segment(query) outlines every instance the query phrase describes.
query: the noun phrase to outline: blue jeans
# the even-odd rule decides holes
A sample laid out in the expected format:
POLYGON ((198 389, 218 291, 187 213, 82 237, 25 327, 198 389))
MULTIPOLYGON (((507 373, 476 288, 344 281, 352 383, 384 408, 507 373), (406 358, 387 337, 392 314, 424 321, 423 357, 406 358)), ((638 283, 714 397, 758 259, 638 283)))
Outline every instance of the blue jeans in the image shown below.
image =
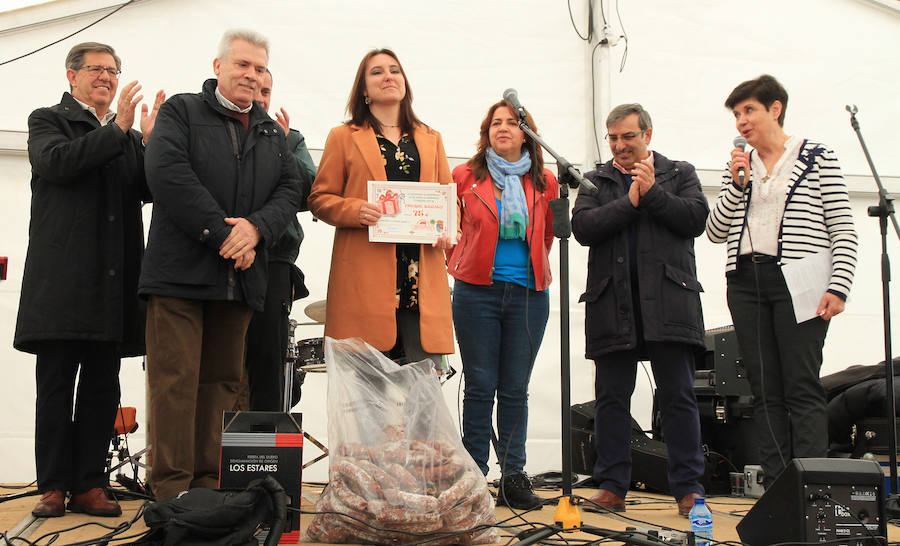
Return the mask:
POLYGON ((503 476, 521 473, 525 464, 525 444, 528 416, 527 403, 530 375, 549 315, 549 293, 535 291, 513 283, 495 282, 490 286, 474 285, 456 279, 453 294, 453 318, 463 363, 463 373, 465 381, 462 423, 463 431, 463 444, 484 474, 488 472, 494 398, 497 398, 498 458, 503 476))

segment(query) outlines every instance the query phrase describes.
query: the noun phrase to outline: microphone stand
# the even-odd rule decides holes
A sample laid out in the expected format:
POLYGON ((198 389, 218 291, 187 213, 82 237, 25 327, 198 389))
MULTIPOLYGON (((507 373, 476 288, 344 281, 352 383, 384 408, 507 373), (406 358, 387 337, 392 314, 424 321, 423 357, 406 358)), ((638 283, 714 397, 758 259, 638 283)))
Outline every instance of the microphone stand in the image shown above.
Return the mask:
MULTIPOLYGON (((571 226, 569 214, 569 188, 566 180, 575 187, 582 186, 586 191, 597 192, 596 187, 584 178, 578 170, 573 167, 571 163, 551 149, 545 141, 531 129, 521 111, 518 127, 556 159, 559 172, 559 198, 549 202, 554 215, 553 224, 553 233, 559 240, 560 275, 561 397, 562 423, 562 496, 558 503, 554 521, 557 527, 552 527, 550 534, 561 531, 570 531, 580 530, 581 519, 576 500, 572 498, 572 480, 570 392, 570 348, 569 301, 569 259, 568 241, 571 234, 571 226)), ((542 537, 530 537, 532 542, 542 537)), ((531 542, 523 541, 519 544, 527 544, 531 542)))
POLYGON ((890 263, 887 248, 887 220, 890 216, 896 234, 900 237, 900 233, 893 205, 893 199, 886 191, 878 175, 862 135, 856 115, 858 108, 854 105, 847 105, 846 109, 850 114, 851 126, 856 133, 878 189, 879 197, 879 205, 867 207, 868 216, 879 218, 882 251, 881 258, 881 267, 885 357, 886 413, 888 427, 890 476, 888 500, 886 506, 893 517, 900 513, 900 498, 898 488, 896 419, 896 410, 894 388, 894 372, 891 343, 891 322, 889 286, 890 282, 890 263))

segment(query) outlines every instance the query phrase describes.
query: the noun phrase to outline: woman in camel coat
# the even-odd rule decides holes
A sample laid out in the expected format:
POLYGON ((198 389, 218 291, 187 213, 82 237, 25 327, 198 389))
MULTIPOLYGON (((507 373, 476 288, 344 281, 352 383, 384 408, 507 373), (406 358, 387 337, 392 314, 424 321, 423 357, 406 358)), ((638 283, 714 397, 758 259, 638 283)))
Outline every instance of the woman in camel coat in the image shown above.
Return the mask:
POLYGON ((421 245, 369 242, 367 228, 376 223, 381 214, 377 206, 367 201, 367 180, 397 180, 450 183, 451 176, 440 134, 419 121, 411 109, 411 91, 396 55, 390 50, 370 50, 360 64, 348 104, 349 121, 329 133, 309 200, 309 208, 315 216, 336 227, 327 295, 325 335, 337 339, 359 337, 388 356, 414 362, 429 357, 439 364, 441 355, 454 352, 451 307, 443 249, 452 246, 445 236, 432 245, 421 245))

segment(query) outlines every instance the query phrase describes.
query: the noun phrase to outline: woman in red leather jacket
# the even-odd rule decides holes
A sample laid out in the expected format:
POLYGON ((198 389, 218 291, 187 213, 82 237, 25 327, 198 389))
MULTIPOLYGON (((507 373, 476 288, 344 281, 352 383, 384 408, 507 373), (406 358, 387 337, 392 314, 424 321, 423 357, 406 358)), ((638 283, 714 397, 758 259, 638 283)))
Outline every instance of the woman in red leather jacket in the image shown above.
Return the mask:
MULTIPOLYGON (((531 373, 549 315, 550 251, 553 238, 549 201, 558 196, 557 179, 544 166, 540 147, 518 127, 518 116, 505 100, 491 106, 481 124, 477 153, 465 164, 454 169, 453 178, 457 186, 461 231, 459 243, 448 252, 448 271, 455 279, 453 298, 453 318, 462 359, 465 381, 463 411, 463 444, 483 472, 487 475, 494 399, 498 401, 497 422, 499 461, 502 476, 497 503, 519 509, 538 508, 541 503, 524 471, 528 388, 531 373)), ((528 113, 527 122, 536 128, 528 113)))

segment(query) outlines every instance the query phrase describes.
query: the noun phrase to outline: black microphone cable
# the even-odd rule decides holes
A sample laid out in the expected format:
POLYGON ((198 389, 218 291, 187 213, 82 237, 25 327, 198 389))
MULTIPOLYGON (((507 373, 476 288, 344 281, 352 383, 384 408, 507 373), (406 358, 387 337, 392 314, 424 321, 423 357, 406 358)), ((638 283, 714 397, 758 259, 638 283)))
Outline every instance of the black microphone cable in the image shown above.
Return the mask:
MULTIPOLYGON (((528 388, 535 363, 537 350, 529 324, 528 318, 529 300, 529 292, 527 272, 534 276, 534 268, 532 258, 532 251, 534 243, 534 236, 537 188, 535 176, 532 176, 533 193, 532 197, 531 216, 529 220, 531 232, 530 243, 527 244, 528 252, 526 267, 525 306, 524 314, 526 335, 528 339, 529 349, 528 381, 525 382, 525 402, 521 409, 504 447, 504 454, 497 453, 501 470, 501 482, 505 473, 511 438, 522 424, 522 421, 528 406, 528 388)), ((502 490, 504 503, 508 506, 505 489, 502 490)), ((536 152, 533 148, 528 151, 534 156, 536 152)), ((520 515, 513 508, 509 507, 515 515, 520 515)), ((535 278, 535 289, 537 288, 535 278)))
MULTIPOLYGON (((756 301, 756 336, 757 352, 760 364, 759 373, 761 401, 768 431, 777 451, 783 467, 786 467, 787 462, 773 427, 769 411, 765 385, 765 359, 763 355, 761 338, 762 316, 762 300, 759 273, 759 264, 752 260, 752 256, 755 251, 752 239, 749 216, 750 200, 746 197, 751 184, 752 170, 742 188, 742 194, 741 201, 744 207, 744 222, 751 251, 751 262, 753 266, 756 301)), ((740 245, 736 251, 740 256, 740 245)))

